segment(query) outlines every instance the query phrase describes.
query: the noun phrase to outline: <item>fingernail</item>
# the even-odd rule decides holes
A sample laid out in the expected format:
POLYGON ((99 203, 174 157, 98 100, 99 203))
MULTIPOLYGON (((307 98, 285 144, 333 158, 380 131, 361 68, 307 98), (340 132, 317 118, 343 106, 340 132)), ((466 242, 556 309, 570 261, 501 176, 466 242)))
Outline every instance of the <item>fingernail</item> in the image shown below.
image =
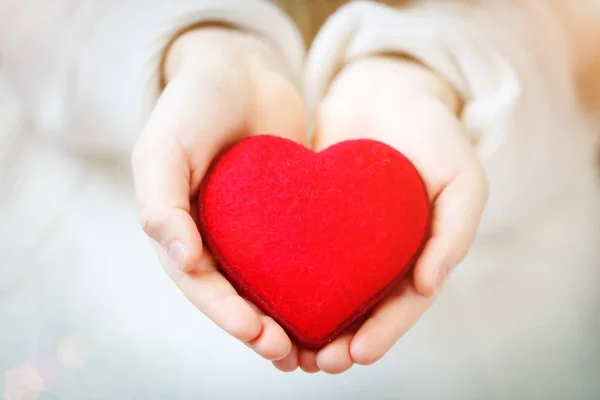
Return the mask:
POLYGON ((186 249, 184 244, 180 240, 175 240, 169 244, 167 250, 167 254, 170 259, 179 269, 183 269, 186 249))

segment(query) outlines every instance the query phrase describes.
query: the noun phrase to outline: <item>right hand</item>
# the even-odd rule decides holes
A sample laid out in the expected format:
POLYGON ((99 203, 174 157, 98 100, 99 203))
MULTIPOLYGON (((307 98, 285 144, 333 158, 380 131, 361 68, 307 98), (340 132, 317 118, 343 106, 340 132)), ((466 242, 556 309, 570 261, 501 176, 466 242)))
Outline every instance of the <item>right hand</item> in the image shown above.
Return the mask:
POLYGON ((246 136, 266 133, 280 135, 305 145, 305 117, 301 96, 285 74, 281 56, 260 38, 228 28, 207 26, 192 30, 179 36, 171 46, 164 61, 165 87, 133 152, 132 163, 136 194, 141 210, 141 222, 146 233, 157 245, 157 253, 166 271, 188 299, 217 325, 267 359, 290 365, 289 370, 297 368, 297 350, 283 329, 272 319, 242 298, 219 271, 209 253, 204 250, 196 222, 195 203, 198 189, 205 173, 216 155, 227 146, 246 136))

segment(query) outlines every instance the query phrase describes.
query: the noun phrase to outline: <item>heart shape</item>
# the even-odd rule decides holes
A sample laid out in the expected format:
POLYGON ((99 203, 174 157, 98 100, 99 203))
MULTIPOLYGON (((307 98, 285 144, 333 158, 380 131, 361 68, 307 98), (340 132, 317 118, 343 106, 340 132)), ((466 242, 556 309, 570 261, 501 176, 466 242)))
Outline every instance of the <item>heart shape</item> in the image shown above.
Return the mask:
POLYGON ((205 244, 228 279, 240 293, 277 321, 301 347, 316 349, 324 346, 375 306, 410 269, 421 249, 428 232, 430 213, 429 199, 422 179, 410 161, 393 148, 377 141, 364 139, 342 142, 317 153, 287 139, 269 135, 262 135, 240 140, 217 158, 203 180, 198 199, 199 227, 205 244))

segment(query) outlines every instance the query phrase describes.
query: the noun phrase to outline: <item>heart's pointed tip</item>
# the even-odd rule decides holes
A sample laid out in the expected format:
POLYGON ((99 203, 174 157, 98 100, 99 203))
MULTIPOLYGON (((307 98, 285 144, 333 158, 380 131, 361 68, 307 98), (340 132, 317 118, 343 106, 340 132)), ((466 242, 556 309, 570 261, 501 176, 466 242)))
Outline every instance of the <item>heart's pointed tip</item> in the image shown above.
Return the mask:
POLYGON ((290 333, 294 341, 298 347, 304 350, 314 351, 318 351, 325 347, 330 343, 334 341, 339 335, 333 332, 323 337, 316 337, 306 336, 297 332, 295 333, 290 333))

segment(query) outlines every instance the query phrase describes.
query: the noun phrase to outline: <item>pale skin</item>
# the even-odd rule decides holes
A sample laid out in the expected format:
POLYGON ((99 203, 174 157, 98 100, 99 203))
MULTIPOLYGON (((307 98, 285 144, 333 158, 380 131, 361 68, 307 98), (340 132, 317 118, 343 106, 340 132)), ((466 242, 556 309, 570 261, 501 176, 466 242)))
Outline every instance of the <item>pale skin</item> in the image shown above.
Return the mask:
POLYGON ((466 254, 473 240, 487 199, 488 189, 484 172, 458 118, 461 100, 448 84, 419 63, 397 56, 379 56, 354 62, 341 70, 320 107, 313 143, 308 143, 306 137, 306 112, 300 94, 287 77, 282 57, 262 39, 224 27, 201 27, 180 35, 167 52, 164 65, 165 88, 135 148, 132 160, 136 193, 140 204, 143 229, 157 245, 157 253, 166 271, 189 300, 218 326, 283 371, 295 371, 298 367, 307 372, 343 373, 355 364, 368 365, 381 359, 417 321, 435 300, 450 273, 466 254), (220 273, 210 255, 203 247, 194 219, 194 197, 206 170, 216 154, 229 144, 245 136, 264 133, 278 134, 318 150, 344 140, 367 137, 390 144, 407 156, 422 174, 434 206, 433 231, 411 277, 407 277, 397 290, 380 304, 362 325, 344 334, 319 351, 300 350, 276 322, 240 296, 220 273))

